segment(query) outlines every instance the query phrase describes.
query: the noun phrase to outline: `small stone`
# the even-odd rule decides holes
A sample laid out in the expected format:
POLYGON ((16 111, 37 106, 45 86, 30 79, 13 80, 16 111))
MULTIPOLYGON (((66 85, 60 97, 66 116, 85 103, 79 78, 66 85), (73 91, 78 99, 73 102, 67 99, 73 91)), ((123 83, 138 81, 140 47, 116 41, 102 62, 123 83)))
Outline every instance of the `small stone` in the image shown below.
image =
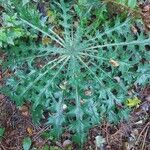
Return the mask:
POLYGON ((82 105, 86 102, 83 100, 80 101, 81 105, 82 105))
POLYGON ((73 141, 67 140, 66 139, 63 143, 63 147, 65 148, 69 148, 67 147, 71 146, 72 142, 73 141))
POLYGON ((92 95, 92 91, 90 90, 85 90, 85 95, 87 96, 91 96, 92 95))
POLYGON ((63 104, 63 110, 66 110, 67 109, 67 105, 65 104, 63 104))
POLYGON ((146 5, 143 9, 142 11, 144 12, 148 12, 150 10, 150 6, 148 5, 146 5))
POLYGON ((119 83, 121 79, 119 79, 121 78, 117 76, 113 78, 119 83))

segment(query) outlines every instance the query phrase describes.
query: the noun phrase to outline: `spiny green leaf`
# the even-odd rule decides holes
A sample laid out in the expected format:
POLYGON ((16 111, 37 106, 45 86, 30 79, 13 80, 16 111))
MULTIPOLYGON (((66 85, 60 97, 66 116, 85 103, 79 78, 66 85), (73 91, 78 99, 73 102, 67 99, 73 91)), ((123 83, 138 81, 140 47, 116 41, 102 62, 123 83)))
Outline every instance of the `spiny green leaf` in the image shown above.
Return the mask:
POLYGON ((23 149, 25 150, 29 150, 31 146, 32 142, 30 138, 28 137, 27 137, 23 139, 23 149))
POLYGON ((128 6, 132 8, 136 8, 135 7, 137 3, 137 0, 128 0, 128 6))
POLYGON ((5 128, 0 127, 0 140, 1 140, 4 134, 5 130, 5 128))
POLYGON ((30 0, 22 0, 22 4, 23 6, 30 2, 30 0))

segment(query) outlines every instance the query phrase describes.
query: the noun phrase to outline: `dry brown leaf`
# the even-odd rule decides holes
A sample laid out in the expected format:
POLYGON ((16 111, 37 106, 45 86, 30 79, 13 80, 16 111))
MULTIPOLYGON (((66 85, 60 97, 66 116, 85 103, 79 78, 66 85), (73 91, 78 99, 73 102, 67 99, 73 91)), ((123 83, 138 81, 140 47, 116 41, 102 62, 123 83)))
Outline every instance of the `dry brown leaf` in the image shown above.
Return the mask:
POLYGON ((27 112, 22 112, 22 115, 26 117, 30 116, 29 115, 29 113, 27 112))
POLYGON ((131 27, 131 31, 135 34, 137 34, 138 31, 136 27, 132 25, 131 27))
POLYGON ((54 32, 59 35, 62 35, 63 30, 60 28, 54 28, 54 32))
POLYGON ((109 63, 114 67, 118 67, 119 66, 119 62, 112 59, 110 59, 109 63))
POLYGON ((23 105, 24 106, 19 107, 19 109, 22 115, 27 117, 28 115, 29 117, 29 111, 27 106, 23 105))
POLYGON ((42 43, 43 45, 47 45, 51 43, 53 41, 48 37, 46 36, 42 38, 42 43))
POLYGON ((33 129, 29 127, 27 128, 27 132, 30 136, 33 135, 33 129))
POLYGON ((141 7, 141 12, 142 10, 141 15, 142 19, 144 23, 145 29, 146 31, 150 31, 150 2, 143 4, 139 7, 141 7))
POLYGON ((24 105, 20 107, 19 106, 19 110, 22 112, 24 112, 28 111, 28 107, 24 105))

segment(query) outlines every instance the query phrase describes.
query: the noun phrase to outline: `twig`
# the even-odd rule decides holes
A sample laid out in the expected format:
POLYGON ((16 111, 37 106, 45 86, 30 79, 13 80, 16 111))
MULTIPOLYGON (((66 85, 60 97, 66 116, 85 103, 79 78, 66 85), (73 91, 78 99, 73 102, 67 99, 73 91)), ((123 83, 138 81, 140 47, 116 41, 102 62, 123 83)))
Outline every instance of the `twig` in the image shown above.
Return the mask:
POLYGON ((5 148, 1 143, 0 141, 1 146, 3 150, 7 150, 5 148))
POLYGON ((38 132, 37 132, 35 136, 33 136, 33 139, 36 140, 40 135, 42 133, 48 130, 51 126, 47 126, 45 127, 38 132))
POLYGON ((106 137, 107 145, 109 146, 110 145, 109 140, 109 138, 108 135, 109 137, 108 133, 109 135, 108 130, 108 126, 109 126, 107 122, 106 125, 106 137))
POLYGON ((147 127, 150 123, 150 122, 148 122, 140 133, 135 143, 136 146, 141 136, 147 127))
POLYGON ((146 138, 148 132, 149 126, 146 130, 144 137, 143 144, 142 145, 142 149, 140 150, 144 150, 144 149, 146 138))

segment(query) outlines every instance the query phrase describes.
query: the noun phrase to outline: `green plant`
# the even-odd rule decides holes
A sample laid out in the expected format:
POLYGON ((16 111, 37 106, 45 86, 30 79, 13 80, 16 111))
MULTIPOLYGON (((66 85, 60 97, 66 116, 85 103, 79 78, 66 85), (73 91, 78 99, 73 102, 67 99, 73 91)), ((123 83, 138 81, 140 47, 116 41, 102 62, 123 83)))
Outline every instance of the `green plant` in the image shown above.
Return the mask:
MULTIPOLYGON (((75 11, 77 14, 79 18, 81 26, 86 27, 90 24, 90 25, 93 29, 93 30, 97 30, 98 27, 107 20, 108 16, 107 9, 106 10, 106 5, 101 2, 98 0, 86 0, 84 1, 80 0, 82 1, 79 0, 77 4, 74 7, 75 11), (95 17, 93 20, 93 16, 95 16, 95 17)), ((94 32, 96 31, 92 31, 94 32)))
POLYGON ((28 137, 27 137, 23 139, 23 150, 29 150, 31 146, 32 142, 30 138, 28 137))
MULTIPOLYGON (((131 18, 121 22, 117 17, 113 26, 109 26, 106 22, 101 29, 96 31, 94 35, 90 33, 94 30, 91 27, 83 28, 79 18, 74 15, 74 10, 66 3, 62 0, 60 0, 60 3, 54 3, 58 10, 60 17, 58 27, 62 29, 62 31, 58 33, 54 32, 54 27, 47 23, 45 18, 41 18, 38 12, 24 7, 18 10, 18 18, 23 24, 22 28, 28 30, 32 33, 42 33, 42 37, 47 36, 53 41, 50 45, 44 46, 39 42, 38 44, 33 42, 21 42, 9 49, 8 60, 3 66, 4 68, 9 65, 13 72, 10 78, 6 80, 6 86, 1 90, 5 93, 18 105, 21 105, 26 102, 31 103, 31 110, 34 121, 38 123, 43 116, 43 111, 48 111, 49 115, 47 123, 51 125, 51 131, 52 136, 59 137, 64 130, 70 130, 74 133, 73 138, 76 142, 83 142, 86 136, 88 129, 94 125, 105 119, 112 123, 116 123, 125 119, 127 119, 130 109, 123 105, 129 97, 128 92, 136 81, 138 84, 138 79, 142 76, 144 71, 147 74, 150 71, 144 66, 148 65, 149 55, 149 51, 146 50, 150 43, 150 37, 142 34, 144 33, 136 34, 132 33, 131 28, 131 18)), ((145 83, 148 83, 149 77, 144 75, 145 83)))
POLYGON ((2 21, 3 25, 4 26, 0 27, 0 47, 4 46, 2 47, 9 45, 7 44, 14 45, 14 39, 15 41, 18 37, 19 38, 24 35, 24 32, 22 28, 20 28, 20 21, 17 20, 17 16, 16 16, 17 14, 12 15, 14 16, 10 16, 5 13, 3 13, 2 17, 3 23, 2 21))
POLYGON ((3 137, 5 130, 5 128, 1 127, 0 128, 0 142, 3 137))

